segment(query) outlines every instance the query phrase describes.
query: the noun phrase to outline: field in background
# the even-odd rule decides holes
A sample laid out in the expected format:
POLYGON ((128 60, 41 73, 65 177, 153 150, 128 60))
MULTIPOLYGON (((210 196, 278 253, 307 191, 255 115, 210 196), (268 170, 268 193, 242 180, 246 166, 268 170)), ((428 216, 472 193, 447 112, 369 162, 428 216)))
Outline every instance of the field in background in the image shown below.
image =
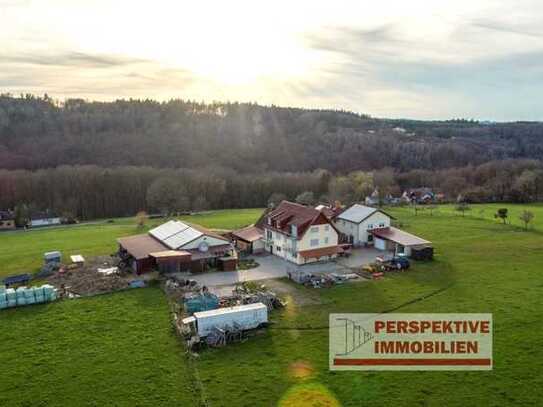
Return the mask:
MULTIPOLYGON (((495 222, 501 223, 502 219, 495 219, 494 215, 499 208, 508 208, 508 223, 514 226, 524 228, 524 224, 519 218, 519 216, 523 210, 530 210, 534 215, 533 220, 529 227, 543 232, 543 204, 514 204, 492 203, 490 204, 480 204, 470 205, 470 210, 465 212, 465 217, 470 217, 479 218, 495 222)), ((459 216, 463 215, 454 209, 456 205, 440 205, 438 210, 444 213, 459 216)))
POLYGON ((110 406, 191 406, 196 404, 193 375, 187 365, 183 346, 172 333, 169 310, 165 297, 158 288, 146 288, 120 293, 1 311, 0 342, 2 346, 0 361, 0 406, 110 406))
MULTIPOLYGON (((45 251, 60 250, 64 257, 64 261, 69 261, 69 254, 81 254, 85 256, 106 255, 115 252, 117 248, 116 238, 134 234, 143 233, 148 229, 165 221, 164 219, 150 219, 144 229, 136 228, 135 218, 116 218, 111 224, 104 220, 86 224, 59 227, 0 233, 0 277, 19 273, 36 272, 43 263, 43 255, 45 251)), ((262 209, 240 209, 213 211, 179 218, 213 229, 235 229, 252 223, 262 214, 262 209)))

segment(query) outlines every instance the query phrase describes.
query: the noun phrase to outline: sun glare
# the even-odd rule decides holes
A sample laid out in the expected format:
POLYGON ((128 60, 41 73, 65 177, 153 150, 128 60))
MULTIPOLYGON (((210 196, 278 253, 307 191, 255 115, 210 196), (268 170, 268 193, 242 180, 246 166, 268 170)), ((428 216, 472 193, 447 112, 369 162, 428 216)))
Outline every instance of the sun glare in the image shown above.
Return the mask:
POLYGON ((317 53, 306 48, 302 37, 303 25, 280 20, 278 15, 252 8, 249 3, 231 4, 215 3, 213 12, 198 4, 171 4, 162 8, 159 16, 146 8, 131 6, 129 17, 125 7, 109 6, 107 14, 100 16, 101 26, 98 33, 85 25, 89 21, 95 21, 95 18, 70 22, 67 27, 75 43, 86 51, 140 58, 162 64, 169 68, 188 71, 198 77, 227 85, 247 85, 259 79, 272 77, 277 80, 286 80, 306 75, 319 61, 317 53))

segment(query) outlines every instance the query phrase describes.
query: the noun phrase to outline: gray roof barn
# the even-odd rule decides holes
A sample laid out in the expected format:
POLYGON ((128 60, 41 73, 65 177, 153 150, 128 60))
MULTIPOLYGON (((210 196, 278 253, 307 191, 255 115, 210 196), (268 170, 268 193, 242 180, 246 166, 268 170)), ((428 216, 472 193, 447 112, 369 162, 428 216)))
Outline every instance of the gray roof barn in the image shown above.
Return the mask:
POLYGON ((376 212, 380 212, 385 214, 387 216, 392 217, 379 209, 358 204, 354 204, 339 215, 337 218, 355 223, 360 223, 376 212))

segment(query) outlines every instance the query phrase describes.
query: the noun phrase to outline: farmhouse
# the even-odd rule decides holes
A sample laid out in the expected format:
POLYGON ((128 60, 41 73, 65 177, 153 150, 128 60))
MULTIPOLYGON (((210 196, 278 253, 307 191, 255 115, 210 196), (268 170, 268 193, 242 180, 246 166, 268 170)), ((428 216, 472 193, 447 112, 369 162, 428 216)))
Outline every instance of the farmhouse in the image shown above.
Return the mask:
POLYGON ((335 224, 336 228, 341 232, 343 240, 356 246, 365 246, 373 244, 373 234, 370 232, 374 229, 380 229, 390 227, 392 217, 386 213, 379 209, 358 204, 354 204, 336 217, 335 224))
POLYGON ((12 230, 16 228, 15 221, 15 217, 12 211, 0 211, 0 230, 12 230))
POLYGON ((229 240, 200 226, 187 224, 180 221, 173 220, 152 229, 146 234, 137 235, 117 239, 119 246, 119 255, 126 262, 139 274, 153 269, 157 269, 162 272, 171 272, 184 271, 201 272, 215 267, 225 270, 236 269, 237 259, 229 240))
POLYGON ((319 210, 283 200, 276 208, 263 216, 257 225, 263 230, 264 242, 266 251, 296 264, 303 264, 332 259, 336 257, 340 249, 338 245, 338 238, 339 234, 332 222, 319 210))

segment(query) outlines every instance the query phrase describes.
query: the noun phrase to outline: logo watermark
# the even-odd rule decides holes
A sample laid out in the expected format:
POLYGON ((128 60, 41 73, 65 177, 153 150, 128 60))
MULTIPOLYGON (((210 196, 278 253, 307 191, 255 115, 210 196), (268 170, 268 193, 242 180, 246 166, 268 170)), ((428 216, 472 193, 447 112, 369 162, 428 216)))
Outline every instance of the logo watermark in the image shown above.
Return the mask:
POLYGON ((330 370, 492 370, 492 314, 413 314, 391 313, 389 314, 330 314, 330 370))

